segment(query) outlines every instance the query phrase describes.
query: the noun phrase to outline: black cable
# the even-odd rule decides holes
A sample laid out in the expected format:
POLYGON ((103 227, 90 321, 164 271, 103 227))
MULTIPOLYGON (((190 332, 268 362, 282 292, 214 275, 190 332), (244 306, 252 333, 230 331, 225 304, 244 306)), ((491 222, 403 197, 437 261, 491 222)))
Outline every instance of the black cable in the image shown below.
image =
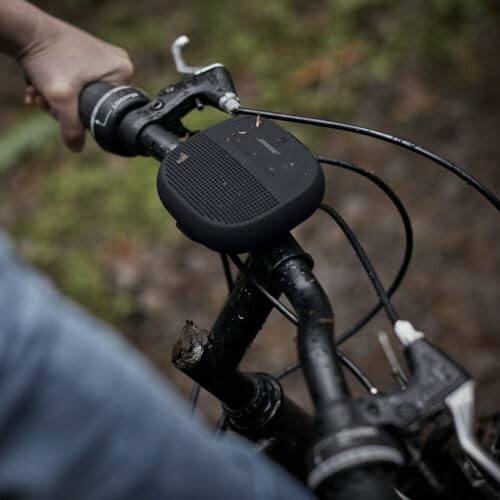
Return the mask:
POLYGON ((296 362, 275 373, 275 374, 272 376, 278 380, 280 380, 295 372, 302 367, 302 363, 299 361, 296 362))
MULTIPOLYGON (((249 278, 252 283, 273 305, 283 316, 297 326, 299 321, 296 315, 263 287, 248 270, 245 265, 237 255, 231 255, 230 258, 240 271, 249 278)), ((364 386, 370 391, 377 389, 375 387, 370 381, 367 375, 349 358, 344 354, 337 350, 337 354, 340 361, 359 381, 364 386)), ((283 375, 279 372, 276 377, 282 378, 288 374, 288 372, 283 375)), ((296 367, 290 373, 294 371, 302 364, 299 362, 296 367)), ((287 368, 283 371, 286 372, 287 368)))
MULTIPOLYGON (((378 390, 364 372, 360 370, 358 366, 344 353, 337 349, 336 351, 337 355, 341 361, 355 376, 360 383, 372 394, 377 394, 378 390)), ((302 363, 298 361, 281 370, 272 376, 278 380, 281 380, 286 377, 297 371, 302 367, 302 363)))
POLYGON ((248 270, 245 265, 238 256, 234 255, 230 255, 230 258, 236 266, 240 272, 248 277, 252 283, 273 305, 283 316, 296 325, 298 324, 298 320, 294 313, 277 299, 262 286, 248 270))
MULTIPOLYGON (((363 169, 354 163, 318 155, 316 159, 322 163, 333 165, 356 173, 366 178, 375 184, 388 196, 395 206, 400 216, 404 226, 405 236, 405 249, 403 259, 397 274, 387 291, 387 295, 390 297, 397 291, 405 276, 411 260, 413 249, 413 234, 411 220, 402 202, 396 194, 382 179, 372 172, 363 169)), ((340 335, 336 341, 337 346, 341 344, 358 332, 362 328, 380 311, 383 306, 382 301, 379 301, 366 315, 340 335)))
POLYGON ((399 320, 399 316, 389 298, 371 262, 356 236, 342 217, 331 207, 325 204, 321 204, 319 208, 332 217, 342 230, 352 246, 367 274, 374 288, 379 299, 382 303, 385 311, 392 325, 399 320))
POLYGON ((337 355, 342 363, 346 366, 362 385, 372 394, 377 394, 378 390, 376 387, 362 370, 353 362, 351 358, 338 349, 336 351, 337 355))
POLYGON ((227 284, 229 292, 233 291, 234 285, 234 280, 231 271, 228 257, 225 253, 220 253, 221 260, 225 277, 227 284))
POLYGON ((500 210, 500 200, 487 188, 466 171, 462 168, 439 155, 433 152, 404 139, 379 131, 368 128, 340 122, 305 117, 246 108, 239 108, 233 112, 237 114, 258 116, 272 119, 341 130, 351 132, 372 137, 407 149, 417 154, 427 158, 437 163, 457 176, 474 188, 482 195, 498 210, 500 210))

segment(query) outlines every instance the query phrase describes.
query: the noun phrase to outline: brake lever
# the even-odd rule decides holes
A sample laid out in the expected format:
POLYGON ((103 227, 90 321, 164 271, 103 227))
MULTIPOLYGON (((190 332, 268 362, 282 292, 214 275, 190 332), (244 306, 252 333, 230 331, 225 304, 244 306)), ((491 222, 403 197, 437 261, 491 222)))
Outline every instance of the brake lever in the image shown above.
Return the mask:
MULTIPOLYGON (((156 98, 146 105, 132 111, 124 118, 120 127, 120 132, 124 142, 130 145, 137 145, 142 131, 148 125, 157 124, 181 137, 185 137, 192 133, 181 124, 181 119, 191 111, 197 108, 201 110, 206 104, 228 113, 233 113, 239 106, 239 98, 230 74, 222 64, 216 63, 201 67, 191 67, 186 64, 182 52, 189 42, 188 36, 181 36, 173 42, 171 49, 176 67, 183 77, 180 81, 164 88, 157 94, 156 98)), ((131 153, 141 154, 141 150, 138 145, 131 153)))
MULTIPOLYGON (((229 74, 225 68, 221 63, 213 63, 206 66, 188 66, 184 60, 183 51, 188 45, 190 41, 186 35, 181 35, 171 44, 171 51, 177 71, 182 75, 184 84, 189 87, 194 83, 195 85, 206 78, 211 83, 213 79, 212 76, 216 76, 217 90, 221 92, 216 103, 209 103, 226 112, 231 113, 239 107, 239 99, 229 74)), ((197 108, 203 105, 202 100, 198 98, 197 108)), ((202 90, 207 91, 208 87, 202 90)))
POLYGON ((214 63, 207 66, 188 66, 184 60, 183 51, 188 45, 190 43, 190 39, 185 35, 180 35, 171 45, 171 51, 177 71, 183 76, 198 75, 202 73, 210 70, 217 67, 223 67, 222 63, 214 63))
POLYGON ((449 410, 452 416, 459 443, 465 454, 477 464, 479 468, 486 472, 500 487, 500 467, 480 446, 474 434, 474 381, 468 380, 446 398, 445 403, 449 410))
POLYGON ((430 418, 444 409, 448 409, 452 417, 460 446, 466 455, 477 464, 479 468, 485 472, 500 485, 500 466, 494 462, 480 446, 473 433, 474 411, 474 383, 464 369, 443 352, 426 340, 424 334, 418 331, 408 321, 397 321, 394 330, 404 349, 404 355, 407 360, 411 374, 407 388, 396 392, 369 396, 355 401, 355 405, 361 417, 365 422, 378 426, 390 425, 404 432, 415 432, 430 418))

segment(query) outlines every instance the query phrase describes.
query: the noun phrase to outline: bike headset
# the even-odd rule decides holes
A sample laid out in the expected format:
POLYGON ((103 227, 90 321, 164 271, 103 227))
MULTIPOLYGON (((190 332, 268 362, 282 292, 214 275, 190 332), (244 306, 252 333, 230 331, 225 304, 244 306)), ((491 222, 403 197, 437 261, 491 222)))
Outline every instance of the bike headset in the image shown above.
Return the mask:
MULTIPOLYGON (((301 142, 271 119, 342 130, 369 136, 400 146, 431 160, 458 176, 485 197, 499 211, 500 203, 495 195, 459 166, 428 150, 404 139, 371 129, 343 123, 245 108, 241 106, 229 72, 221 63, 202 67, 188 67, 182 56, 182 50, 190 41, 183 35, 172 44, 174 60, 183 80, 161 90, 152 102, 140 89, 125 85, 116 87, 102 82, 93 82, 84 88, 80 97, 80 119, 103 149, 122 156, 149 155, 161 161, 157 182, 159 198, 177 222, 178 228, 190 238, 231 258, 242 274, 250 272, 236 254, 259 251, 270 246, 320 208, 336 221, 354 248, 375 288, 379 301, 367 314, 337 340, 337 345, 356 333, 383 307, 402 345, 412 375, 408 381, 400 374, 405 390, 386 394, 378 393, 367 377, 346 356, 330 347, 331 370, 318 375, 311 366, 303 366, 317 411, 318 435, 313 449, 308 483, 313 490, 336 489, 345 472, 381 464, 402 467, 406 459, 385 428, 391 427, 404 431, 414 429, 444 406, 451 412, 460 446, 485 474, 500 485, 500 468, 479 446, 473 433, 473 381, 463 369, 429 342, 409 322, 400 320, 390 298, 402 281, 411 258, 413 240, 410 220, 400 200, 381 179, 349 162, 312 154, 301 142), (340 215, 322 202, 325 186, 321 163, 346 168, 368 178, 386 193, 398 209, 405 228, 406 248, 402 264, 391 286, 385 290, 361 245, 340 215), (208 105, 229 113, 233 117, 192 135, 180 121, 190 111, 208 105), (335 367, 337 356, 371 392, 369 396, 355 401, 346 396, 345 382, 335 367), (442 375, 436 378, 436 366, 442 375)), ((248 275, 254 284, 282 314, 296 324, 300 320, 252 277, 248 275)), ((298 364, 276 375, 278 379, 298 368, 298 364)), ((372 483, 383 490, 384 478, 372 483)))

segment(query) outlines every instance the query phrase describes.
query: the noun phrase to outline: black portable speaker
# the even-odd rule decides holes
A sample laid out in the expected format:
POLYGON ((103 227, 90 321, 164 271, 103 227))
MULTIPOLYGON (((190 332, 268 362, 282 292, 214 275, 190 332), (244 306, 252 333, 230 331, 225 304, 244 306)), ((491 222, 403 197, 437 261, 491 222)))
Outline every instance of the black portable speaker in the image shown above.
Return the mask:
POLYGON ((161 201, 177 222, 180 229, 190 238, 216 251, 227 253, 238 253, 254 251, 271 243, 309 217, 318 207, 324 195, 324 177, 320 165, 309 150, 291 134, 272 121, 247 116, 231 118, 194 135, 167 154, 162 163, 157 178, 158 191, 161 201))

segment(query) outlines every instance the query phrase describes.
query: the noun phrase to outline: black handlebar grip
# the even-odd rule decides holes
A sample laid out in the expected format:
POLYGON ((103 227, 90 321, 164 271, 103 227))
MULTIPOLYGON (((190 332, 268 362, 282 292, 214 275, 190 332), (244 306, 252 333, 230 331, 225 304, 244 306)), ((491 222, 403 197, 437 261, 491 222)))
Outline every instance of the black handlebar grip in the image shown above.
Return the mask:
POLYGON ((79 98, 79 116, 81 121, 85 128, 90 129, 90 124, 92 113, 98 102, 107 92, 113 88, 113 85, 105 82, 92 82, 84 87, 81 92, 79 98))
POLYGON ((320 488, 320 498, 324 498, 330 500, 399 500, 402 498, 396 493, 396 488, 397 471, 395 467, 379 464, 355 468, 338 475, 332 477, 330 481, 326 481, 320 488))
POLYGON ((104 82, 93 82, 83 88, 79 97, 79 115, 82 123, 91 133, 99 145, 106 150, 124 156, 132 156, 136 154, 134 145, 127 144, 125 139, 120 135, 120 127, 124 118, 132 111, 149 103, 149 98, 140 90, 128 85, 115 86, 104 82))

